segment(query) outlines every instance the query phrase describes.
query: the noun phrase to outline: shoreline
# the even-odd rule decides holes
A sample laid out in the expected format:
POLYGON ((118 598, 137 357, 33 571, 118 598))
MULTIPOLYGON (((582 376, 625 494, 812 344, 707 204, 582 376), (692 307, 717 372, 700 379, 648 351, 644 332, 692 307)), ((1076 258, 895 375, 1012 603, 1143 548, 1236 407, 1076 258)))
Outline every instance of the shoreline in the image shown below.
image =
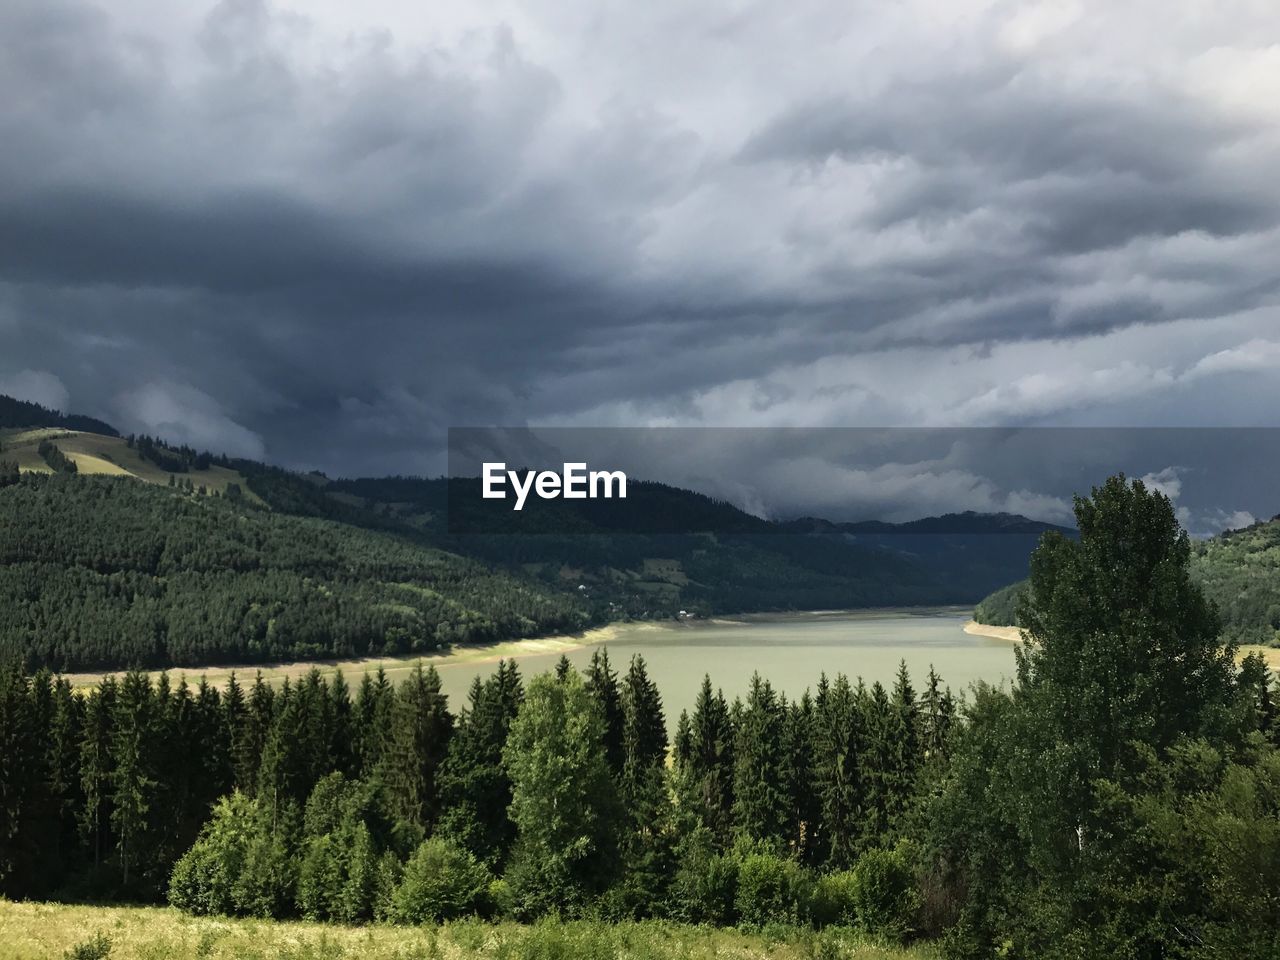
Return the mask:
MULTIPOLYGON (((565 634, 453 647, 429 653, 253 663, 215 664, 204 666, 177 666, 144 671, 152 680, 166 672, 174 683, 184 678, 189 681, 203 678, 221 687, 233 672, 239 679, 252 678, 260 671, 269 683, 304 676, 314 667, 327 676, 339 671, 357 676, 374 672, 380 667, 389 671, 410 668, 418 664, 440 668, 467 665, 495 663, 500 660, 529 656, 561 654, 615 640, 624 626, 633 630, 663 629, 665 625, 658 621, 634 622, 620 622, 592 628, 577 634, 565 634)), ((124 670, 74 672, 62 674, 77 690, 93 685, 105 677, 123 675, 124 670)))
POLYGON ((1014 643, 1023 643, 1024 639, 1020 628, 1016 626, 999 626, 980 623, 970 618, 964 625, 963 629, 966 634, 1014 643))
MULTIPOLYGON (((889 607, 740 614, 689 620, 617 621, 574 634, 561 634, 476 645, 456 646, 428 653, 252 663, 246 662, 200 666, 175 666, 144 671, 153 680, 165 672, 175 684, 184 678, 190 683, 203 678, 215 686, 223 686, 233 672, 242 682, 261 672, 266 681, 276 685, 286 678, 304 677, 314 666, 327 677, 340 670, 352 679, 382 668, 389 672, 409 670, 418 663, 443 669, 535 656, 563 654, 616 640, 622 633, 665 632, 757 623, 843 618, 866 619, 890 617, 959 616, 969 611, 968 607, 933 606, 929 607, 889 607)), ((93 686, 106 676, 120 676, 125 670, 72 671, 64 674, 76 690, 93 686)))

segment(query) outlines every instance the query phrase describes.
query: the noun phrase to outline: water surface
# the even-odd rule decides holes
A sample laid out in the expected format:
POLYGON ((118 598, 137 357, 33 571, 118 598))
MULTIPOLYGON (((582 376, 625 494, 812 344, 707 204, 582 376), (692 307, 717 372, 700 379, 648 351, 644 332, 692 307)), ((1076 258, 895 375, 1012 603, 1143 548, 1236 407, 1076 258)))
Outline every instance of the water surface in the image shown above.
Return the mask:
MULTIPOLYGON (((1014 674, 1013 643, 965 634, 963 626, 971 614, 967 609, 838 612, 752 617, 729 621, 620 625, 617 636, 604 645, 616 670, 621 674, 634 654, 641 654, 663 697, 671 727, 682 709, 691 708, 704 674, 731 699, 746 692, 752 673, 757 671, 792 699, 815 687, 821 672, 831 677, 839 673, 891 685, 901 661, 905 661, 918 691, 922 689, 931 665, 957 695, 978 679, 998 685, 1014 674)), ((453 709, 461 706, 474 676, 492 673, 494 664, 462 662, 436 665, 453 709)), ((554 668, 560 653, 516 656, 525 679, 554 668)), ((581 670, 588 664, 596 645, 568 651, 568 659, 581 670)))

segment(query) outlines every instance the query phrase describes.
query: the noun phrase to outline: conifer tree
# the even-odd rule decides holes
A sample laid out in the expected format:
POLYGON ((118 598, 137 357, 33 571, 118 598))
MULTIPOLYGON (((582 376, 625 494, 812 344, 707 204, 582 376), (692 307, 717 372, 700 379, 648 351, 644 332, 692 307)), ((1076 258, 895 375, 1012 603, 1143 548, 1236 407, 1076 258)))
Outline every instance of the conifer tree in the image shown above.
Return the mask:
POLYGON ((330 705, 329 712, 330 719, 329 740, 327 752, 332 769, 340 772, 347 776, 355 776, 355 757, 352 745, 354 736, 353 726, 354 714, 349 688, 341 669, 335 671, 328 685, 330 705))
POLYGON ((361 778, 370 779, 376 775, 383 751, 391 736, 391 721, 394 703, 394 690, 383 668, 379 667, 374 675, 366 673, 362 679, 355 706, 356 726, 355 742, 359 770, 361 778))
POLYGON ((906 811, 915 790, 920 760, 920 735, 919 708, 905 662, 902 661, 896 676, 890 712, 886 745, 888 749, 888 767, 884 772, 885 805, 888 823, 895 823, 906 811))
POLYGON ((864 801, 862 823, 864 839, 873 844, 888 833, 895 787, 894 775, 895 763, 895 724, 893 707, 887 692, 879 681, 874 682, 869 691, 859 682, 858 692, 866 737, 861 764, 864 801))
POLYGON ((40 748, 38 738, 42 733, 36 726, 27 679, 17 664, 1 664, 0 669, 0 891, 20 895, 29 881, 29 848, 34 838, 31 833, 31 823, 40 802, 40 748))
POLYGON ((423 831, 429 830, 440 813, 438 776, 453 730, 453 719, 447 709, 446 699, 440 690, 440 678, 433 666, 423 671, 420 662, 396 692, 389 743, 381 761, 379 778, 383 786, 389 810, 393 816, 423 831))
POLYGON ((683 806, 693 814, 697 822, 708 830, 719 846, 726 847, 732 839, 733 825, 734 742, 735 736, 728 706, 721 692, 714 692, 709 676, 704 676, 689 723, 686 754, 682 759, 677 752, 678 769, 683 806))
POLYGON ((626 875, 619 905, 620 911, 635 916, 651 915, 665 899, 666 884, 674 865, 674 844, 669 793, 665 765, 668 740, 660 693, 648 675, 643 657, 638 654, 633 657, 622 685, 621 702, 623 717, 623 770, 618 784, 624 819, 621 847, 626 875))
POLYGON ((151 836, 151 813, 158 784, 153 766, 156 750, 151 735, 155 719, 155 698, 149 678, 139 671, 129 671, 120 684, 113 714, 111 745, 111 819, 123 884, 126 888, 139 878, 140 868, 147 866, 151 836))
POLYGON ((595 650, 585 674, 585 685, 601 712, 604 723, 604 748, 607 761, 615 777, 621 777, 623 770, 623 732, 624 720, 621 693, 616 672, 612 670, 606 647, 600 647, 595 650))
POLYGON ((111 818, 111 786, 113 775, 111 748, 113 733, 113 722, 118 684, 113 676, 106 676, 86 698, 80 748, 80 782, 84 800, 78 819, 80 836, 91 852, 95 868, 100 865, 108 847, 111 818))
POLYGON ((482 682, 477 676, 471 687, 467 706, 460 714, 441 773, 441 796, 445 809, 439 830, 473 853, 479 859, 497 867, 505 862, 514 839, 514 826, 506 815, 511 799, 511 785, 502 758, 509 730, 519 708, 519 697, 511 694, 511 682, 519 683, 515 662, 500 661, 497 672, 482 682))
POLYGON ((820 821, 821 813, 819 798, 814 789, 813 746, 815 735, 815 710, 813 700, 806 691, 798 701, 793 702, 787 707, 784 728, 784 781, 787 793, 787 842, 798 858, 807 863, 819 862, 823 859, 820 821))
POLYGON ((735 725, 733 817, 738 835, 754 840, 783 842, 787 834, 788 800, 785 788, 785 745, 783 733, 785 713, 771 685, 757 673, 753 675, 740 721, 735 725))
POLYGON ((79 769, 83 703, 82 699, 74 694, 70 682, 60 676, 53 686, 53 708, 49 732, 46 767, 48 776, 48 793, 58 824, 56 849, 50 859, 64 864, 78 847, 77 813, 82 804, 82 799, 79 769))
POLYGON ((842 673, 827 689, 820 686, 821 698, 815 717, 813 781, 821 809, 821 843, 827 864, 837 869, 845 869, 852 865, 858 852, 863 801, 863 789, 861 764, 864 747, 863 717, 854 689, 842 673))

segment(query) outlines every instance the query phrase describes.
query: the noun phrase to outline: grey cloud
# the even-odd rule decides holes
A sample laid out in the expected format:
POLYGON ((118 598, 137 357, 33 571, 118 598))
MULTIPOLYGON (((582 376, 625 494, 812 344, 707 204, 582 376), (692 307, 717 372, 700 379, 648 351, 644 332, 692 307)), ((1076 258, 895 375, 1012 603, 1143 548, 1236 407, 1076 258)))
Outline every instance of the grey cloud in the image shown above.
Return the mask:
MULTIPOLYGON (((992 422, 1153 419, 1166 398, 1189 408, 1198 389, 1212 393, 1239 364, 1215 360, 1186 382, 1179 372, 1265 336, 1275 302, 1280 202, 1270 182, 1279 144, 1266 118, 1220 105, 1158 74, 1117 90, 1070 82, 1029 54, 1001 48, 995 19, 941 57, 890 30, 886 52, 841 48, 847 11, 813 3, 781 23, 769 12, 666 9, 599 14, 592 5, 533 5, 509 23, 482 12, 431 10, 354 32, 321 6, 231 0, 144 30, 123 5, 44 0, 6 4, 0 16, 0 322, 0 378, 30 368, 60 378, 73 406, 137 430, 164 421, 175 433, 330 472, 439 471, 448 425, 547 422, 945 422, 958 411, 992 422), (174 383, 194 391, 162 421, 139 397, 173 396, 174 383), (1096 345, 1073 353, 1079 390, 1052 381, 1068 344, 1096 345), (1170 344, 1173 356, 1148 363, 1150 347, 1170 344), (1106 379, 1129 360, 1132 382, 1106 379), (1081 402, 1093 374, 1103 396, 1081 402)), ((1228 391, 1222 409, 1244 408, 1248 397, 1228 391)))

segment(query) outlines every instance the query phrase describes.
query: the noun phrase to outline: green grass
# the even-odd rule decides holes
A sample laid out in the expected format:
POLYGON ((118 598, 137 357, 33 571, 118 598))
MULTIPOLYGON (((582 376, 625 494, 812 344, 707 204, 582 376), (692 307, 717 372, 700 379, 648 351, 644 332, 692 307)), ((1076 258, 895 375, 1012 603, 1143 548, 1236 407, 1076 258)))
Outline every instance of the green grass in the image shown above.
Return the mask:
POLYGON ((879 946, 846 931, 814 932, 784 928, 757 933, 714 929, 659 922, 550 922, 533 925, 471 921, 427 927, 348 927, 323 924, 191 917, 168 907, 104 907, 0 901, 0 960, 61 960, 80 947, 80 955, 117 960, 367 960, 619 960, 747 960, 753 958, 795 960, 932 960, 939 955, 928 945, 905 949, 879 946), (109 952, 102 954, 100 937, 110 941, 109 952))

